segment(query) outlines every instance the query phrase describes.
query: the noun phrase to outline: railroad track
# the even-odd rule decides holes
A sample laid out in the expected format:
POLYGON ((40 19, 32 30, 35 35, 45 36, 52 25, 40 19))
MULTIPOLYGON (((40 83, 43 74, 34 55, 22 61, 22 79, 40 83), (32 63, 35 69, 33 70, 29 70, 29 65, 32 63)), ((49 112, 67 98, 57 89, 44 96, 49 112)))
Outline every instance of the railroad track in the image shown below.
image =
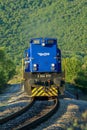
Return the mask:
POLYGON ((59 101, 57 97, 56 99, 49 101, 47 101, 52 103, 48 105, 37 114, 33 117, 29 119, 24 123, 17 127, 16 126, 16 130, 24 130, 24 129, 28 130, 36 127, 42 123, 42 122, 48 120, 46 119, 50 119, 48 118, 53 115, 58 109, 59 105, 59 101))
POLYGON ((25 130, 29 129, 28 130, 33 128, 40 124, 41 123, 46 120, 55 113, 59 106, 59 101, 57 97, 56 99, 48 101, 39 101, 31 100, 31 101, 30 105, 18 112, 6 118, 3 118, 3 120, 0 120, 0 129, 3 129, 1 130, 5 129, 8 130, 6 129, 11 130, 11 129, 14 130, 22 130, 27 129, 25 130))
POLYGON ((30 108, 34 103, 35 100, 33 98, 28 105, 23 108, 19 111, 15 112, 15 113, 8 116, 4 118, 0 119, 0 125, 1 125, 9 121, 10 120, 11 120, 19 116, 25 112, 29 109, 30 109, 30 108))

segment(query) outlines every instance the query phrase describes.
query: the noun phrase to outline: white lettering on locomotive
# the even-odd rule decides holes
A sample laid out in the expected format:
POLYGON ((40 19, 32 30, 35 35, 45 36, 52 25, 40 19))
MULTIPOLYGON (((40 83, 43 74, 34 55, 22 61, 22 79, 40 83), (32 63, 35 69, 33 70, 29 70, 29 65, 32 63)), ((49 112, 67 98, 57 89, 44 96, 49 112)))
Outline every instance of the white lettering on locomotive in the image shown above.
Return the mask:
POLYGON ((49 56, 51 54, 49 53, 45 53, 47 52, 43 53, 36 53, 40 56, 49 56))

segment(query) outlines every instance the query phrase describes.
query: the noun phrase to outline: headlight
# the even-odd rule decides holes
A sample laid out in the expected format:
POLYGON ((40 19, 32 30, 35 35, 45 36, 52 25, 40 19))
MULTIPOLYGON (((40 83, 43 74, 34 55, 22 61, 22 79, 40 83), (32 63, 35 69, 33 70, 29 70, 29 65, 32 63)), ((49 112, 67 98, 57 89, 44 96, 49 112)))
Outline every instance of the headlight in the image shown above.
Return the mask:
POLYGON ((53 62, 51 65, 51 69, 53 72, 56 68, 55 69, 55 64, 53 62))
POLYGON ((35 71, 37 71, 37 68, 35 67, 32 69, 35 71))
POLYGON ((37 71, 37 66, 38 68, 37 64, 33 64, 33 70, 36 71, 37 71))
POLYGON ((55 64, 52 63, 51 66, 54 67, 55 67, 55 64))
POLYGON ((45 43, 42 43, 42 46, 45 46, 45 43))
POLYGON ((34 67, 37 67, 37 64, 33 64, 34 67))

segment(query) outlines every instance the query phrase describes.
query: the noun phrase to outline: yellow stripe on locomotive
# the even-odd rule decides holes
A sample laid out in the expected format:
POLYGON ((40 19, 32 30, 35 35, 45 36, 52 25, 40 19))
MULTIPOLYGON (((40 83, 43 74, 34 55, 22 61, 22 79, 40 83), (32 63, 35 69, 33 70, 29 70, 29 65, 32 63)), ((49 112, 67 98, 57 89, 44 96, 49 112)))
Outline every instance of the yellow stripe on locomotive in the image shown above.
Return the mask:
POLYGON ((31 92, 32 94, 31 93, 32 97, 45 96, 51 97, 51 96, 55 97, 53 96, 58 96, 58 88, 54 86, 50 87, 49 87, 39 86, 41 87, 36 87, 32 88, 31 92))

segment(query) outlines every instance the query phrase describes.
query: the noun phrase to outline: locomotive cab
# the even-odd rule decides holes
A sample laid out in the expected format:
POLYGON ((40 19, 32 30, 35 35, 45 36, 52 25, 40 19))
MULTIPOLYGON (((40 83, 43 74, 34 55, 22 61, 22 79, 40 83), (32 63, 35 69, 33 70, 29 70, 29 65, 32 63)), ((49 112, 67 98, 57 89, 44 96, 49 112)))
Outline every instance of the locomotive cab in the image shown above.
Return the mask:
POLYGON ((32 39, 30 42, 30 50, 29 48, 26 53, 26 57, 28 55, 28 57, 25 58, 27 59, 27 58, 30 60, 24 62, 28 62, 29 64, 29 66, 27 66, 28 68, 27 67, 25 71, 28 72, 36 73, 41 72, 41 73, 50 72, 50 73, 52 72, 56 72, 60 73, 61 71, 61 53, 59 49, 57 47, 57 39, 46 39, 48 38, 42 39, 38 38, 36 39, 32 39))

